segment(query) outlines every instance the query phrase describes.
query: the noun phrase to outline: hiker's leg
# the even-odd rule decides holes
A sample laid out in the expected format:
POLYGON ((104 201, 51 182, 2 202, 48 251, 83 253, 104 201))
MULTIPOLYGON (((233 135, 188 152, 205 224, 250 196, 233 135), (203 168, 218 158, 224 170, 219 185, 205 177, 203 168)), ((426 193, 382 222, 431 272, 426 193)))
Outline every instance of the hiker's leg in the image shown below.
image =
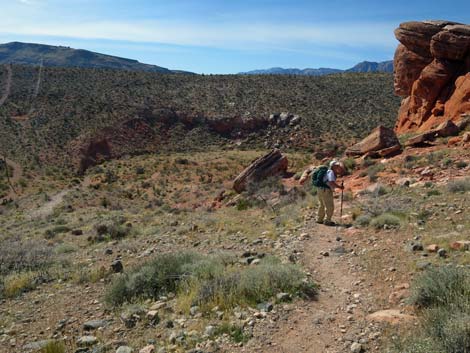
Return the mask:
POLYGON ((325 190, 321 188, 318 188, 317 191, 318 201, 318 205, 317 222, 323 222, 323 221, 325 217, 325 211, 324 192, 325 190))
POLYGON ((326 209, 326 222, 327 222, 331 221, 334 211, 334 204, 333 191, 330 189, 326 189, 324 192, 324 202, 326 209))

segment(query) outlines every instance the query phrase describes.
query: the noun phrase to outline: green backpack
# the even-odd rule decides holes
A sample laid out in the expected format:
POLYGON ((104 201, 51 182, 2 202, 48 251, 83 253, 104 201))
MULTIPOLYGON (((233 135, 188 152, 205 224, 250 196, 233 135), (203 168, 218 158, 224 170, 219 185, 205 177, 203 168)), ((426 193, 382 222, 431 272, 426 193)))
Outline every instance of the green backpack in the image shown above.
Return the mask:
POLYGON ((326 175, 328 171, 328 167, 326 166, 321 166, 317 168, 313 171, 312 178, 312 184, 314 187, 321 188, 329 188, 328 184, 324 181, 326 175))

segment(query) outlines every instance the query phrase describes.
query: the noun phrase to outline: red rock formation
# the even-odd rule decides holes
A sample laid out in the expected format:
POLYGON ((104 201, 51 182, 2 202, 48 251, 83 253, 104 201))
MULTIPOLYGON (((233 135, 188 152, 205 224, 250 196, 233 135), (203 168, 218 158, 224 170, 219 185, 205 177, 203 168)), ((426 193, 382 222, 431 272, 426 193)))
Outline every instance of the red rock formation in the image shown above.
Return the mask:
POLYGON ((386 156, 397 152, 401 150, 401 146, 396 135, 394 131, 383 126, 379 126, 368 136, 358 143, 348 148, 345 153, 349 156, 355 156, 374 153, 380 156, 386 156))
POLYGON ((464 25, 446 21, 425 21, 423 22, 410 22, 402 23, 395 31, 395 36, 401 42, 396 51, 394 60, 395 70, 394 85, 396 94, 403 97, 397 123, 395 129, 397 133, 402 133, 418 131, 423 132, 435 129, 440 124, 448 120, 459 121, 464 113, 470 112, 470 25, 464 25))
POLYGON ((248 184, 258 182, 271 176, 285 175, 288 167, 288 159, 278 150, 274 150, 269 153, 257 159, 249 166, 234 180, 233 187, 236 192, 240 193, 246 190, 248 184))

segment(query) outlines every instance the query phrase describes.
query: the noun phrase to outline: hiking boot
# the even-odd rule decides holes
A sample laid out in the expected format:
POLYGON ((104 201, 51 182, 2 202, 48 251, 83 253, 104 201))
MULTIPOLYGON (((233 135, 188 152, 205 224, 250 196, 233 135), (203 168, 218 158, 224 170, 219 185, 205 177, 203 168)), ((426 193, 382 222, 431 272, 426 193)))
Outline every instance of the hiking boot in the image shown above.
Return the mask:
POLYGON ((318 224, 322 224, 325 222, 318 220, 315 222, 318 224))
POLYGON ((336 223, 332 221, 325 221, 323 224, 327 226, 336 226, 336 223))

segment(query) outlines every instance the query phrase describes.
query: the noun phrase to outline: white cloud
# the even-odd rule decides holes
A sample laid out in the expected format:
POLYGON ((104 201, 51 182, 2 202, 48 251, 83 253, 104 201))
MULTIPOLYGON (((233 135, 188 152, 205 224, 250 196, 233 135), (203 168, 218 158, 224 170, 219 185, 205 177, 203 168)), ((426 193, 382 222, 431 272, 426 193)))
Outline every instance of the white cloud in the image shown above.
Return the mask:
MULTIPOLYGON (((35 21, 21 24, 16 18, 1 21, 0 26, 0 33, 41 36, 55 36, 86 39, 103 39, 183 45, 206 46, 226 48, 241 48, 246 47, 255 48, 259 46, 295 48, 297 44, 303 44, 307 43, 325 46, 343 46, 360 47, 364 46, 391 47, 395 46, 393 35, 394 24, 384 23, 335 23, 314 25, 289 23, 274 24, 268 23, 221 23, 217 24, 197 23, 186 23, 174 21, 150 21, 128 22, 106 21, 63 23, 47 21, 35 21)), ((19 0, 28 3, 32 0, 19 0)))

